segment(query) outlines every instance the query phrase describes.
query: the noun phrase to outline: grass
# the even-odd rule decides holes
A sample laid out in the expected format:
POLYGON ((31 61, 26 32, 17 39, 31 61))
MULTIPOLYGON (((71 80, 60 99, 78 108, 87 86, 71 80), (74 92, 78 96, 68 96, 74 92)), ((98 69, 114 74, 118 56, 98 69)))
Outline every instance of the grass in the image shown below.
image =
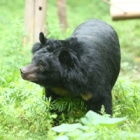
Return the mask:
MULTIPOLYGON (((113 120, 109 120, 106 124, 102 125, 100 119, 97 124, 92 124, 92 120, 96 120, 97 114, 88 114, 84 117, 80 108, 75 107, 79 105, 70 102, 71 105, 63 106, 59 106, 61 101, 51 104, 49 99, 45 102, 43 94, 43 89, 39 86, 21 79, 19 69, 20 68, 30 62, 31 57, 30 46, 23 46, 23 40, 22 42, 24 31, 23 25, 24 17, 24 1, 15 0, 14 5, 12 1, 8 0, 8 1, 0 0, 0 6, 2 14, 0 16, 0 93, 0 139, 5 140, 36 140, 40 139, 45 140, 61 139, 66 140, 82 139, 82 137, 86 139, 112 139, 119 140, 124 139, 137 140, 140 138, 139 134, 140 130, 140 74, 140 57, 139 46, 140 42, 139 38, 140 34, 140 24, 138 20, 130 20, 113 22, 109 14, 109 6, 101 1, 93 0, 86 1, 82 0, 80 2, 72 0, 67 0, 67 8, 68 22, 69 26, 67 32, 62 32, 59 28, 57 12, 55 5, 56 1, 48 1, 47 25, 48 27, 48 37, 63 39, 69 36, 76 26, 82 22, 90 18, 98 18, 106 21, 113 26, 118 33, 120 41, 122 58, 121 67, 121 72, 118 80, 113 90, 113 118, 122 118, 126 117, 126 119, 122 121, 115 120, 113 124, 109 123, 113 120), (58 120, 59 124, 66 123, 73 123, 73 125, 64 125, 64 128, 69 127, 75 129, 75 134, 73 131, 69 132, 63 130, 63 125, 58 128, 63 131, 58 133, 56 128, 52 129, 53 122, 56 117, 56 113, 50 113, 50 111, 55 105, 62 111, 65 107, 69 111, 68 115, 64 114, 58 120), (70 109, 74 106, 75 110, 70 109), (85 119, 87 123, 83 122, 85 119), (82 117, 83 119, 78 119, 82 117)), ((84 106, 80 101, 76 102, 81 106, 84 106)), ((65 99, 62 104, 64 104, 69 99, 65 99)), ((107 116, 102 116, 101 120, 105 118, 107 116)))

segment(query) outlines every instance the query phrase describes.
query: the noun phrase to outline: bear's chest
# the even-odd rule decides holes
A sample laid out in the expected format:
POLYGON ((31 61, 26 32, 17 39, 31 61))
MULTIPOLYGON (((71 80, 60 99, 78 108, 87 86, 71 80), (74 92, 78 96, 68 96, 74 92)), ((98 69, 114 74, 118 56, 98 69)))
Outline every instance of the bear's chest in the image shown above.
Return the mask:
MULTIPOLYGON (((68 90, 58 87, 60 88, 56 87, 58 88, 52 88, 52 91, 56 94, 62 96, 71 96, 71 94, 68 90)), ((88 100, 92 98, 93 96, 94 95, 90 92, 86 92, 88 93, 80 93, 79 96, 81 96, 83 100, 87 101, 88 100)))
POLYGON ((70 92, 67 90, 59 87, 56 87, 51 89, 55 94, 62 96, 70 96, 70 92))

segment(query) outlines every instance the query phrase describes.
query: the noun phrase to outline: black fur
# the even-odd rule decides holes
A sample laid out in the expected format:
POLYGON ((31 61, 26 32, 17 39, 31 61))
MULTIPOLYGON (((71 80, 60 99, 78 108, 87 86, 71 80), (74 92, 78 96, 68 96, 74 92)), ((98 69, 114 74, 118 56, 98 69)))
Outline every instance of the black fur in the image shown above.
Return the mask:
POLYGON ((114 85, 117 79, 120 69, 120 47, 118 38, 116 33, 112 27, 106 23, 102 21, 98 20, 90 20, 78 26, 73 33, 72 36, 65 40, 56 40, 48 39, 44 37, 43 33, 40 33, 40 43, 35 44, 32 50, 33 54, 33 59, 31 63, 33 68, 32 72, 28 69, 29 65, 21 69, 21 73, 23 78, 30 81, 34 82, 40 85, 45 87, 46 91, 46 96, 48 97, 52 96, 52 98, 56 99, 61 95, 61 91, 71 96, 76 97, 82 97, 87 102, 88 110, 92 110, 96 112, 100 111, 102 105, 104 105, 106 113, 112 114, 112 97, 111 92, 114 85), (56 89, 59 89, 57 94, 55 93, 56 89))

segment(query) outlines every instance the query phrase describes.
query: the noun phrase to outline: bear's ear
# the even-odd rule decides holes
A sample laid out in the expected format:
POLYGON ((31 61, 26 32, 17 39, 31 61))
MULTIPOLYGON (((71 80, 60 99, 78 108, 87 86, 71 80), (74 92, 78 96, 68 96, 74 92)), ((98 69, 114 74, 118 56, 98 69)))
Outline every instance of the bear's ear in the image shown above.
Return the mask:
POLYGON ((39 39, 42 45, 43 45, 47 42, 45 41, 47 40, 42 32, 40 32, 39 37, 39 39))
POLYGON ((74 65, 74 60, 73 55, 70 51, 69 53, 69 50, 64 49, 62 50, 61 51, 59 55, 59 60, 61 63, 70 67, 73 67, 74 65))

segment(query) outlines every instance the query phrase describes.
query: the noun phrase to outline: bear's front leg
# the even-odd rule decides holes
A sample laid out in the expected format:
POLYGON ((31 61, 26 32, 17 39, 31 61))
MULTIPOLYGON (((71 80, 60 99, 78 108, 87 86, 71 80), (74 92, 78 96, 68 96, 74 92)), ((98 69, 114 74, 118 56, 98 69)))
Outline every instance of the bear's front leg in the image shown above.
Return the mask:
POLYGON ((50 98, 51 96, 51 101, 53 101, 59 98, 60 98, 60 96, 54 93, 51 89, 52 88, 47 87, 46 89, 45 87, 45 101, 46 99, 46 98, 50 98))

